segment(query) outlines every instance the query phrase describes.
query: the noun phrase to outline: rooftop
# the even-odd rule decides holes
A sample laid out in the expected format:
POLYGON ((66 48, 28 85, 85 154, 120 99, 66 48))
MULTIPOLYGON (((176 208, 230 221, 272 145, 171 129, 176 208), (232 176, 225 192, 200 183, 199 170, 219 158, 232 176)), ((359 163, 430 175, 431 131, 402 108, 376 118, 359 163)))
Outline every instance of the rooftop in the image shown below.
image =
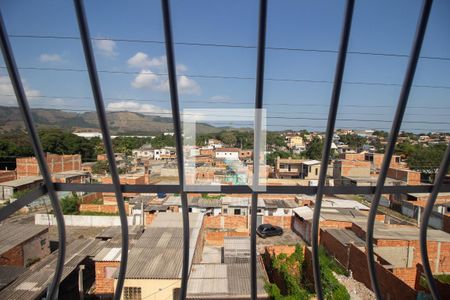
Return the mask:
MULTIPOLYGON (((159 213, 151 224, 144 232, 135 245, 129 253, 129 259, 126 274, 126 278, 131 279, 177 279, 181 278, 182 267, 183 245, 182 214, 174 213, 159 213)), ((190 224, 190 249, 189 253, 190 257, 189 261, 192 263, 192 261, 203 218, 203 214, 189 214, 190 224)))
POLYGON ((27 176, 29 177, 25 177, 18 179, 10 181, 2 182, 1 181, 0 186, 15 187, 19 187, 25 185, 31 184, 39 181, 43 181, 42 176, 27 176))
MULTIPOLYGON (((249 297, 251 289, 250 282, 250 262, 245 263, 221 264, 193 264, 188 282, 187 295, 187 299, 204 299, 210 297, 222 297, 228 299, 245 297, 249 297)), ((257 293, 258 297, 263 297, 267 296, 264 288, 266 276, 261 263, 257 263, 257 293)))
POLYGON ((40 234, 48 231, 48 227, 44 226, 37 225, 19 224, 4 224, 0 226, 0 255, 15 247, 40 234))

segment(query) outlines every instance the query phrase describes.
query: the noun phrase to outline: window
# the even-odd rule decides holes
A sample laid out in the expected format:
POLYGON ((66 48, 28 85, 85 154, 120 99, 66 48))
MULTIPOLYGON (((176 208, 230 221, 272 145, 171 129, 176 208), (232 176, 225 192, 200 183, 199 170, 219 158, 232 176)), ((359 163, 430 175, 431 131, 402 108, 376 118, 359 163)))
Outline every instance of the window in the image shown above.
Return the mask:
POLYGON ((118 268, 116 267, 114 267, 108 266, 104 268, 105 278, 112 279, 113 279, 113 276, 115 272, 116 272, 118 268))
POLYGON ((241 215, 241 209, 235 209, 234 212, 235 215, 241 215))
POLYGON ((142 298, 142 294, 141 287, 124 287, 124 294, 123 292, 124 298, 126 300, 141 300, 142 298))

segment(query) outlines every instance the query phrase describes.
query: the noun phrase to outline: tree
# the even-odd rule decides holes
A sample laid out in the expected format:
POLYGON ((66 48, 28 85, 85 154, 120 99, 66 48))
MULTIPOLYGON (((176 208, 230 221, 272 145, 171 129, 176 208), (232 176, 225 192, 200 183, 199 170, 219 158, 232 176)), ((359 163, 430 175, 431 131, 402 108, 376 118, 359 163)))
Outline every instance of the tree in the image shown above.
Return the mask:
POLYGON ((357 150, 361 148, 366 144, 367 140, 367 139, 358 135, 354 134, 347 134, 343 135, 340 135, 339 137, 341 142, 342 142, 347 145, 352 149, 357 150))
POLYGON ((321 139, 315 136, 307 146, 306 148, 305 155, 307 158, 312 159, 318 160, 321 159, 323 146, 323 143, 321 139))
POLYGON ((229 131, 225 131, 220 134, 220 140, 226 145, 231 146, 235 146, 237 141, 236 135, 233 132, 229 131))
POLYGON ((287 158, 291 156, 291 154, 290 152, 282 151, 275 151, 271 153, 266 155, 266 164, 274 166, 276 161, 277 156, 278 157, 283 158, 287 158))
POLYGON ((69 195, 64 197, 61 199, 61 205, 63 214, 75 214, 79 213, 80 200, 77 196, 73 195, 69 195))
POLYGON ((431 145, 427 147, 421 146, 416 146, 414 151, 408 156, 407 162, 410 168, 417 171, 421 172, 425 180, 432 182, 437 171, 439 167, 446 148, 446 144, 438 144, 436 145, 431 145))
POLYGON ((103 175, 109 171, 109 166, 107 161, 97 161, 92 167, 92 173, 97 174, 103 175))
POLYGON ((283 147, 287 147, 286 141, 285 140, 283 136, 278 133, 274 132, 268 132, 266 136, 266 142, 268 146, 275 146, 279 148, 283 147))

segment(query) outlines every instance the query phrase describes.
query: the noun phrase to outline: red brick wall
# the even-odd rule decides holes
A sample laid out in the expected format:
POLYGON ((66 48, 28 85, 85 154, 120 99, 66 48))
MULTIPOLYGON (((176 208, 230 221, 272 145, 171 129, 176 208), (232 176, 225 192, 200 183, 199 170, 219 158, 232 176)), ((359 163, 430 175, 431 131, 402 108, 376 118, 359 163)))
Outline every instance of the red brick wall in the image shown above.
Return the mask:
POLYGON ((413 171, 408 169, 394 168, 390 167, 388 170, 387 176, 394 179, 404 181, 409 185, 420 185, 421 181, 421 176, 420 172, 413 171))
POLYGON ((23 267, 24 265, 24 258, 22 245, 19 245, 15 247, 0 255, 0 265, 5 265, 18 266, 23 267))
POLYGON ((267 223, 284 228, 291 228, 292 222, 292 216, 263 216, 263 223, 267 223))
MULTIPOLYGON (((47 154, 46 159, 48 167, 51 173, 55 173, 67 171, 77 171, 81 170, 81 155, 77 154, 73 155, 67 155, 47 154)), ((27 176, 36 176, 40 175, 40 171, 35 157, 26 157, 22 158, 16 158, 16 167, 17 177, 19 178, 27 176)))
POLYGON ((320 230, 320 244, 323 245, 329 255, 336 258, 339 263, 346 268, 348 268, 349 260, 349 256, 350 252, 349 247, 341 243, 330 234, 326 231, 322 230, 320 230))
MULTIPOLYGON (((376 261, 376 270, 380 286, 381 293, 384 299, 416 299, 417 292, 394 274, 386 269, 378 263, 376 261)), ((365 253, 353 245, 350 245, 350 253, 349 268, 352 272, 353 278, 361 282, 371 289, 371 285, 368 271, 367 258, 365 253)), ((414 267, 409 269, 415 269, 414 267)))
POLYGON ((155 217, 155 214, 145 213, 145 225, 150 225, 153 221, 155 217))
POLYGON ((355 160, 364 161, 365 159, 365 153, 363 152, 359 153, 342 153, 340 156, 341 159, 351 160, 355 160))
MULTIPOLYGON (((81 204, 79 208, 80 212, 98 212, 103 213, 118 214, 119 210, 117 204, 113 205, 95 204, 81 204)), ((125 209, 128 214, 129 212, 129 205, 126 201, 125 204, 125 209)))
POLYGON ((209 246, 223 246, 224 242, 224 238, 225 236, 242 237, 248 237, 250 233, 246 232, 226 231, 205 231, 205 244, 209 246))
POLYGON ((236 230, 248 230, 248 216, 223 215, 217 216, 204 216, 204 227, 207 229, 215 229, 236 230))
POLYGON ((16 175, 15 171, 5 170, 0 170, 0 183, 3 182, 11 181, 16 179, 16 175))
POLYGON ((106 273, 105 268, 108 267, 119 267, 119 262, 95 262, 96 284, 95 294, 110 294, 114 293, 114 279, 112 278, 106 278, 106 273))
POLYGON ((370 165, 371 165, 369 161, 359 160, 342 160, 337 163, 340 164, 341 174, 339 175, 344 176, 369 176, 370 174, 370 165))
POLYGON ((84 204, 90 204, 96 200, 101 199, 103 199, 103 194, 100 192, 97 192, 93 193, 87 194, 81 197, 81 202, 84 204))

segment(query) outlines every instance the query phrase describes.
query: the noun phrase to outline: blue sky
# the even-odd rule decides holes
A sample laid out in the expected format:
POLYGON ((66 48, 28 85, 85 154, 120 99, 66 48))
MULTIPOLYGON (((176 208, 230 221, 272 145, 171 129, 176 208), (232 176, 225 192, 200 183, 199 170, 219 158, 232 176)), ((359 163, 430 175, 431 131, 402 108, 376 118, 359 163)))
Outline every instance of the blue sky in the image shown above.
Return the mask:
MULTIPOLYGON (((99 70, 126 72, 129 74, 99 73, 107 107, 111 110, 129 110, 166 116, 170 109, 166 77, 157 75, 165 72, 164 44, 160 1, 89 1, 85 4, 99 70), (155 42, 123 42, 114 39, 142 40, 155 42)), ((323 82, 265 80, 264 102, 269 116, 267 123, 270 129, 277 130, 304 128, 322 130, 326 122, 336 59, 336 52, 296 51, 268 49, 266 55, 266 79, 297 79, 323 82)), ((245 48, 192 46, 176 44, 175 49, 179 73, 180 99, 182 108, 251 108, 254 101, 256 60, 256 48, 245 48), (240 77, 244 79, 223 79, 201 78, 189 75, 225 76, 240 77)), ((347 60, 343 85, 337 128, 389 128, 400 89, 398 85, 368 85, 363 83, 401 83, 406 67, 407 57, 378 56, 349 53, 347 60)), ((257 46, 258 1, 214 1, 200 0, 188 1, 176 0, 171 2, 175 42, 257 46)), ((269 0, 267 46, 277 48, 295 48, 337 51, 345 1, 279 1, 269 0)), ((398 1, 356 1, 349 48, 350 52, 409 54, 421 5, 419 0, 398 1)), ((450 129, 450 59, 423 59, 419 63, 414 85, 434 87, 413 87, 403 129, 419 131, 450 129)), ((78 37, 78 31, 72 1, 22 1, 4 0, 0 6, 9 34, 16 35, 78 37)), ((33 107, 47 107, 71 110, 92 110, 94 106, 86 72, 76 72, 21 69, 33 107)), ((27 37, 10 37, 19 68, 86 69, 79 39, 39 39, 27 37)), ((450 1, 435 0, 421 56, 450 58, 450 1)), ((7 95, 11 93, 5 69, 0 69, 0 94, 7 95)), ((14 98, 0 95, 0 104, 15 105, 14 98)))

